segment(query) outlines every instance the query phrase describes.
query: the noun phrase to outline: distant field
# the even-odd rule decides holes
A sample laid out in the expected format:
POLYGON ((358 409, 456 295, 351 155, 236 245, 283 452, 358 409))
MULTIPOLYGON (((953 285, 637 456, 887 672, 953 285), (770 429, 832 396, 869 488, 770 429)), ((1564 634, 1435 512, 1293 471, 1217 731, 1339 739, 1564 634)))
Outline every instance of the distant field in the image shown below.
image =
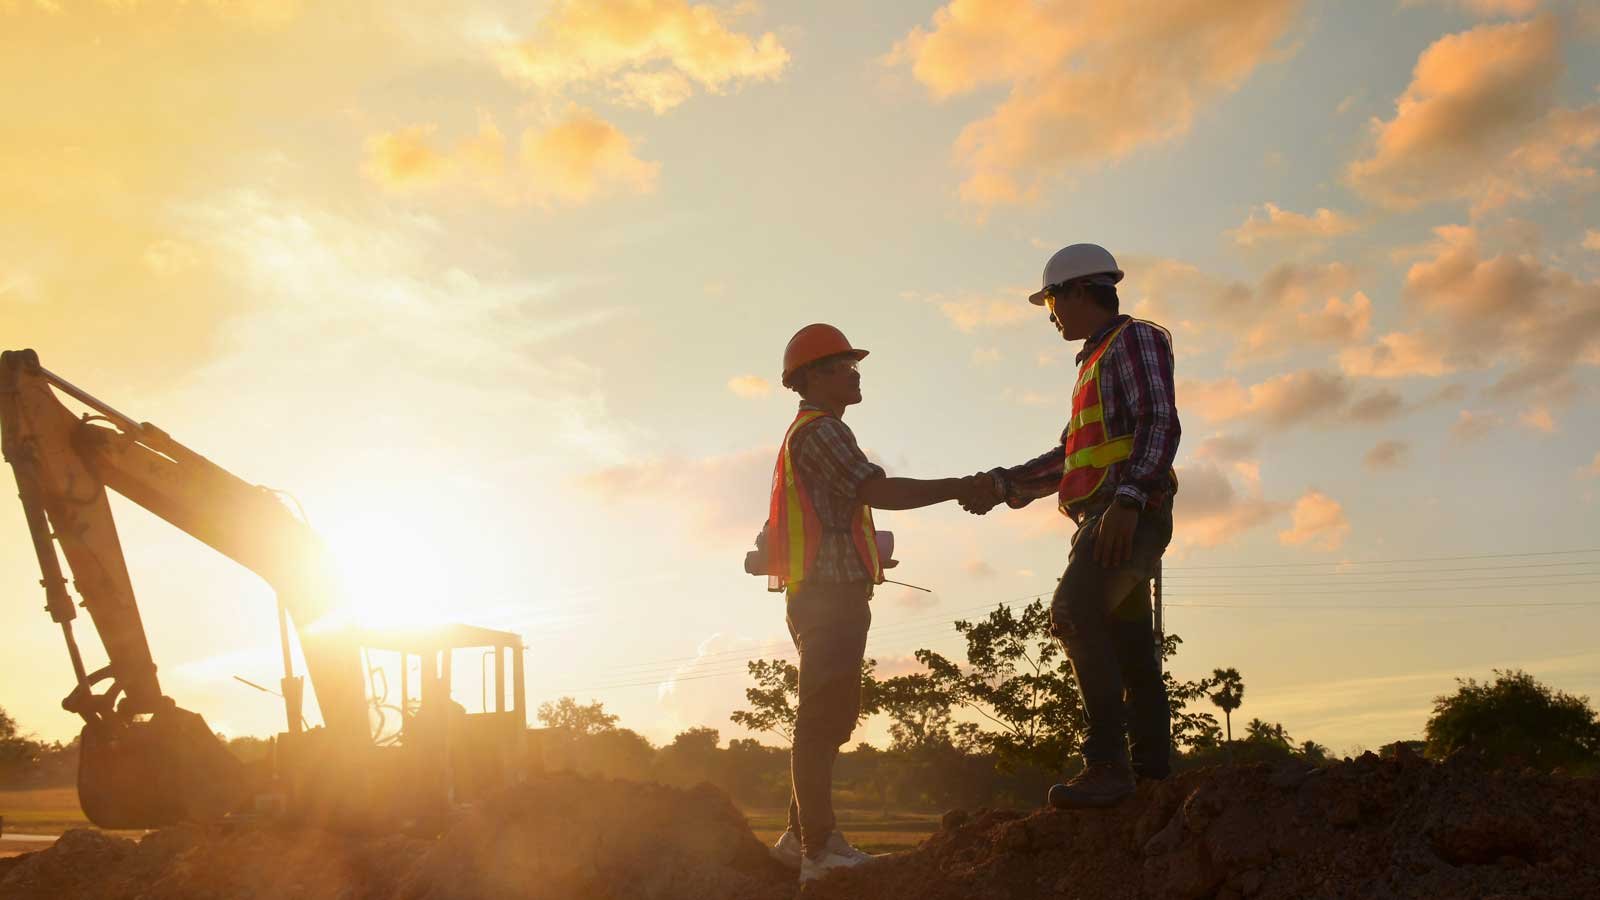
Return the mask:
MULTIPOLYGON (((838 828, 855 847, 870 852, 888 852, 913 848, 939 829, 941 816, 937 813, 885 812, 874 810, 836 809, 838 828)), ((785 829, 788 810, 781 809, 746 809, 745 813, 756 836, 770 846, 785 829)))
POLYGON ((80 827, 91 827, 81 811, 74 786, 25 790, 12 790, 0 791, 0 816, 4 816, 4 830, 8 833, 23 833, 57 835, 68 829, 80 827))

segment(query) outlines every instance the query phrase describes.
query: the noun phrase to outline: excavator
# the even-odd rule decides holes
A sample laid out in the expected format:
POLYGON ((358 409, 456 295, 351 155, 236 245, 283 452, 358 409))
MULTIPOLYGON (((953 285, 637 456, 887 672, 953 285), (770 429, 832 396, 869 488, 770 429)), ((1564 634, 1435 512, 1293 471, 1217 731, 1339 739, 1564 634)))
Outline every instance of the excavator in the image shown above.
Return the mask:
POLYGON ((34 350, 0 353, 0 451, 13 471, 44 587, 45 609, 62 632, 75 681, 61 706, 82 718, 78 780, 79 803, 90 822, 107 829, 149 829, 184 822, 216 822, 231 816, 284 815, 332 827, 375 829, 441 826, 450 809, 519 779, 525 770, 526 724, 523 643, 515 633, 467 625, 406 629, 359 628, 341 613, 340 581, 330 549, 282 493, 242 480, 148 422, 138 422, 41 366, 34 350), (263 761, 241 762, 198 713, 184 709, 163 691, 116 528, 107 490, 115 492, 259 575, 275 592, 283 675, 277 692, 283 699, 286 724, 263 761), (63 558, 108 662, 90 672, 73 627, 78 612, 62 564, 63 558), (454 659, 479 659, 481 712, 470 713, 452 698, 454 659), (372 663, 374 657, 398 660, 399 694, 390 698, 388 667, 372 663), (313 726, 307 717, 307 677, 321 721, 313 726), (79 416, 62 402, 61 394, 92 410, 79 416), (293 665, 296 641, 305 673, 293 665))

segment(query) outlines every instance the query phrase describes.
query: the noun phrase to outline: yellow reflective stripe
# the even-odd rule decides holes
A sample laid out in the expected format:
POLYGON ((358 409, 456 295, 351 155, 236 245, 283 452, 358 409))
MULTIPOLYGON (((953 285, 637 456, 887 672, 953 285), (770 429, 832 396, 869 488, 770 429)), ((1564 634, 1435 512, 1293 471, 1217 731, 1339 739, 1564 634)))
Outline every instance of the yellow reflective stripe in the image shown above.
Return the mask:
POLYGON ((1076 431, 1087 425, 1102 422, 1103 418, 1103 405, 1097 404, 1081 411, 1075 415, 1069 424, 1069 430, 1076 431))
POLYGON ((826 414, 819 411, 808 411, 799 415, 786 434, 783 447, 785 504, 787 510, 788 554, 789 571, 787 579, 792 584, 797 584, 804 579, 807 548, 804 511, 793 464, 790 445, 794 433, 801 427, 826 414))
POLYGON ((862 506, 862 528, 868 550, 869 574, 876 584, 882 569, 876 541, 875 528, 869 506, 862 506))
POLYGON ((1133 444, 1133 436, 1123 436, 1091 447, 1083 448, 1069 455, 1067 459, 1067 469, 1072 470, 1091 467, 1104 469, 1113 463, 1126 459, 1131 455, 1133 444))

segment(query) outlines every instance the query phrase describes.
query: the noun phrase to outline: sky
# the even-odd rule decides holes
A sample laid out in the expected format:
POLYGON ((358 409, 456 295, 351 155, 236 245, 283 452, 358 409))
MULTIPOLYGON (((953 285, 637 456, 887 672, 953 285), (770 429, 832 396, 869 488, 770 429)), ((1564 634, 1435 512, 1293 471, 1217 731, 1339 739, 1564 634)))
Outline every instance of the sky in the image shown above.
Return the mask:
MULTIPOLYGON (((1513 666, 1569 692, 1600 696, 1600 505, 1600 52, 1600 16, 1591 5, 1537 0, 1038 2, 991 0, 778 3, 609 0, 300 3, 294 0, 0 0, 0 330, 5 348, 35 347, 46 367, 253 482, 292 492, 341 562, 351 613, 373 623, 463 621, 518 631, 527 642, 528 700, 596 700, 657 743, 694 724, 737 738, 746 659, 791 654, 780 601, 740 566, 764 516, 772 463, 796 398, 777 383, 784 343, 803 324, 830 321, 871 353, 848 425, 890 474, 933 479, 1022 462, 1050 448, 1066 422, 1074 352, 1026 300, 1053 250, 1082 240, 1103 244, 1122 262, 1124 307, 1173 331, 1182 429, 1176 537, 1165 562, 1166 626, 1185 640, 1172 668, 1181 679, 1236 666, 1247 684, 1241 711, 1342 751, 1420 736, 1434 697, 1513 666)), ((119 529, 165 692, 229 735, 281 731, 281 704, 232 678, 274 685, 280 674, 272 592, 254 575, 118 498, 119 529)), ((869 652, 884 675, 916 671, 915 650, 960 651, 951 621, 1054 589, 1071 526, 1043 502, 974 519, 952 506, 877 516, 897 537, 900 581, 878 590, 869 652)), ((42 738, 67 739, 78 721, 58 707, 72 680, 19 512, 0 516, 0 707, 42 738)), ((78 637, 99 658, 87 616, 78 637)), ((859 732, 882 745, 882 721, 859 732)))

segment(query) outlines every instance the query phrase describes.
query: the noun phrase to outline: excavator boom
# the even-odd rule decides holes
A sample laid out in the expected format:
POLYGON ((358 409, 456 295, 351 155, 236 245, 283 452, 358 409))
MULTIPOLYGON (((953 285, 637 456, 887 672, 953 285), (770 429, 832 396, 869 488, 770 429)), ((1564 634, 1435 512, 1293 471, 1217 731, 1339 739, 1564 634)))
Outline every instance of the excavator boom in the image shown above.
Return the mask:
MULTIPOLYGON (((178 708, 162 691, 106 493, 109 488, 262 576, 277 593, 282 627, 293 621, 329 739, 340 744, 369 743, 365 687, 359 654, 340 630, 323 627, 336 606, 336 581, 328 552, 316 534, 269 490, 245 482, 148 423, 138 423, 43 368, 32 350, 0 353, 0 449, 11 466, 42 573, 48 613, 61 627, 77 681, 62 705, 85 720, 79 796, 89 818, 104 827, 150 827, 225 813, 243 791, 238 765, 198 715, 178 708), (76 613, 57 554, 57 544, 105 650, 108 666, 87 672, 72 629, 76 613), (59 401, 56 389, 75 398, 98 413, 80 419, 59 401)), ((290 672, 288 642, 284 633, 284 692, 290 732, 299 731, 301 683, 290 672)))

